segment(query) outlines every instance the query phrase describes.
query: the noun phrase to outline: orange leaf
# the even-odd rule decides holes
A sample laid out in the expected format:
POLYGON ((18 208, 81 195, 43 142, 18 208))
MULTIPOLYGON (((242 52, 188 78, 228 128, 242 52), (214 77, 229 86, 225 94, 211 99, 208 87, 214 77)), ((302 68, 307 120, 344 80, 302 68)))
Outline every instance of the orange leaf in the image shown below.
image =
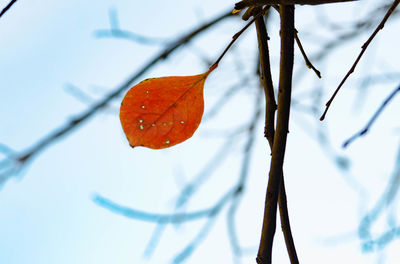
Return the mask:
POLYGON ((165 77, 147 79, 132 87, 125 96, 122 102, 120 110, 120 120, 124 131, 131 146, 142 146, 154 149, 160 149, 169 147, 175 145, 184 141, 192 136, 199 125, 203 115, 204 107, 203 93, 204 83, 209 74, 218 66, 214 64, 208 71, 200 75, 165 77))

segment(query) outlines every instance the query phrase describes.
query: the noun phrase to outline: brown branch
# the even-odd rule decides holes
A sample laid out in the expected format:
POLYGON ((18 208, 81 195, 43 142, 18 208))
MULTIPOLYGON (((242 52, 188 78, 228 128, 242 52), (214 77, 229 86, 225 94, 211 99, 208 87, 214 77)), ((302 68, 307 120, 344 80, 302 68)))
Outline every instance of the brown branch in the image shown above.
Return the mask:
POLYGON ((17 0, 13 0, 11 1, 10 1, 8 5, 5 7, 3 9, 0 13, 0 18, 6 13, 17 0))
POLYGON ((279 209, 281 224, 281 228, 284 235, 285 242, 287 250, 291 264, 298 264, 299 262, 296 250, 292 233, 290 224, 289 215, 287 204, 287 199, 284 180, 284 175, 282 174, 279 193, 278 200, 279 209))
POLYGON ((275 112, 277 107, 274 94, 272 78, 270 68, 269 52, 268 41, 269 37, 268 37, 264 21, 262 17, 257 19, 256 20, 256 27, 258 42, 260 60, 261 74, 261 82, 264 89, 266 104, 265 123, 265 127, 264 134, 268 141, 270 146, 273 147, 273 138, 275 130, 275 112))
POLYGON ((280 190, 281 179, 283 174, 283 166, 288 129, 291 97, 291 86, 293 69, 294 43, 294 5, 280 5, 281 29, 281 45, 280 72, 278 101, 277 122, 273 145, 271 163, 265 204, 264 219, 259 249, 256 260, 258 264, 269 264, 272 260, 272 248, 276 225, 276 219, 278 195, 280 190))
POLYGON ((400 0, 395 0, 389 9, 380 23, 372 34, 364 44, 363 43, 362 49, 352 66, 338 86, 333 94, 326 104, 326 107, 324 112, 320 118, 321 122, 325 117, 330 106, 332 102, 343 85, 348 78, 354 71, 358 63, 369 45, 380 30, 382 30, 386 22, 397 6, 400 2, 400 0))
MULTIPOLYGON (((120 95, 124 91, 131 86, 131 84, 135 81, 156 64, 169 56, 180 47, 192 40, 195 37, 210 27, 216 24, 226 18, 232 16, 231 10, 202 25, 172 42, 163 50, 159 54, 155 56, 140 69, 118 87, 112 91, 102 99, 97 102, 91 107, 54 130, 40 139, 33 145, 25 150, 18 153, 13 159, 20 165, 25 164, 33 157, 40 153, 61 138, 71 132, 108 105, 112 100, 120 95)), ((4 178, 3 182, 12 176, 7 169, 7 173, 4 177, 0 170, 0 179, 4 178)))
MULTIPOLYGON (((273 149, 274 136, 275 130, 274 126, 275 118, 276 105, 273 88, 269 56, 268 37, 265 24, 262 18, 258 18, 256 21, 256 26, 260 58, 261 74, 261 80, 264 88, 266 99, 265 133, 265 135, 269 143, 271 150, 273 149)), ((284 182, 282 173, 278 199, 279 208, 280 212, 281 226, 284 236, 287 249, 291 263, 299 263, 291 230, 287 204, 286 194, 284 182)))
POLYGON ((321 74, 319 70, 316 69, 308 58, 305 52, 301 42, 299 38, 298 39, 297 29, 295 32, 295 39, 298 46, 302 54, 305 61, 306 65, 308 68, 313 70, 318 77, 319 78, 321 78, 321 74))
POLYGON ((235 4, 235 10, 239 10, 243 9, 247 7, 254 7, 268 5, 280 4, 283 5, 293 5, 297 4, 304 5, 319 5, 323 4, 334 3, 348 2, 359 1, 357 0, 244 0, 235 4))

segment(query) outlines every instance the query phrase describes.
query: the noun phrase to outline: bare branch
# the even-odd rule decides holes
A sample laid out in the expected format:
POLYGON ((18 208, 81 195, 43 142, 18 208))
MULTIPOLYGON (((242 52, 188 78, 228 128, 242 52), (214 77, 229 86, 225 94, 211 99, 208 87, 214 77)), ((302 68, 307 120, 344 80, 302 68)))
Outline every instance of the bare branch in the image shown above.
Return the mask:
POLYGON ((13 156, 6 156, 4 159, 0 160, 0 189, 6 181, 10 178, 20 173, 22 169, 22 164, 13 158, 13 156))
POLYGON ((5 7, 3 9, 0 13, 0 18, 6 13, 17 0, 13 0, 11 1, 10 1, 8 5, 5 7))
POLYGON ((363 251, 368 252, 378 249, 381 249, 385 247, 391 242, 395 239, 400 237, 400 227, 398 226, 396 227, 391 228, 377 237, 377 238, 366 241, 362 244, 363 251))
MULTIPOLYGON (((269 55, 268 38, 267 32, 264 21, 261 19, 256 19, 256 28, 257 32, 259 49, 261 70, 261 82, 264 88, 266 99, 265 133, 267 139, 272 152, 273 147, 275 130, 275 117, 276 105, 271 74, 269 55)), ((299 263, 291 230, 287 205, 286 193, 282 173, 278 198, 279 210, 280 212, 281 226, 284 236, 288 254, 291 261, 291 263, 299 263)))
POLYGON ((138 43, 145 45, 159 45, 166 44, 168 40, 161 38, 149 37, 135 33, 131 31, 121 29, 119 25, 118 15, 116 9, 110 7, 109 11, 110 29, 102 29, 94 31, 94 36, 98 38, 116 38, 129 40, 138 43))
POLYGON ((262 264, 271 263, 272 259, 272 248, 276 225, 276 218, 278 197, 280 190, 280 185, 283 172, 283 164, 285 153, 290 111, 291 93, 293 67, 294 53, 294 5, 280 5, 281 27, 281 48, 280 67, 279 90, 278 99, 277 122, 272 151, 272 156, 266 197, 264 213, 264 217, 260 245, 256 260, 258 264, 262 264))
POLYGON ((273 144, 273 136, 275 132, 275 112, 277 108, 275 98, 272 79, 270 65, 269 52, 268 41, 269 37, 268 37, 265 25, 263 18, 258 18, 256 21, 256 26, 258 42, 260 58, 261 76, 261 82, 264 89, 265 98, 266 102, 266 106, 265 127, 264 134, 269 142, 271 148, 273 144))
POLYGON ((386 106, 394 97, 399 91, 400 93, 400 85, 395 89, 394 89, 390 95, 386 98, 378 109, 372 117, 364 128, 360 131, 355 134, 344 142, 343 145, 344 149, 346 147, 356 139, 359 137, 363 136, 368 132, 370 128, 376 120, 386 106))
MULTIPOLYGON (((377 221, 384 211, 386 209, 390 208, 390 206, 394 204, 395 198, 398 193, 400 185, 400 149, 399 147, 397 157, 395 161, 395 167, 392 173, 391 179, 388 182, 383 193, 378 200, 375 205, 362 219, 359 226, 358 233, 359 237, 363 240, 363 245, 364 249, 368 249, 374 247, 372 246, 377 245, 380 247, 384 246, 394 238, 387 240, 388 236, 394 231, 393 229, 381 235, 376 239, 372 239, 372 227, 377 221)), ((396 229, 399 230, 398 226, 396 229)))
POLYGON ((187 259, 195 250, 199 245, 206 237, 211 230, 212 226, 214 225, 216 221, 215 217, 211 218, 210 217, 200 230, 192 241, 188 244, 185 247, 180 253, 175 256, 173 260, 173 264, 177 264, 181 263, 187 259))
POLYGON ((299 38, 298 39, 297 29, 295 32, 295 39, 298 46, 302 54, 306 64, 306 66, 314 71, 318 77, 319 78, 321 78, 321 74, 320 71, 315 68, 308 58, 306 54, 299 38))
POLYGON ((110 200, 99 195, 94 195, 93 201, 100 206, 109 210, 117 214, 123 215, 125 217, 148 222, 163 223, 178 223, 190 221, 194 221, 202 218, 215 216, 231 198, 236 193, 236 189, 234 188, 226 193, 214 206, 205 209, 192 212, 175 213, 169 214, 165 214, 151 213, 139 210, 134 209, 124 206, 118 204, 110 200))
POLYGON ((338 86, 333 94, 326 104, 326 107, 324 112, 320 118, 321 122, 324 119, 331 104, 340 89, 348 78, 354 71, 358 63, 369 45, 380 30, 382 30, 386 22, 397 6, 400 2, 400 0, 395 0, 389 9, 380 23, 375 30, 364 44, 363 43, 362 49, 352 66, 338 86))
POLYGON ((230 201, 235 202, 237 196, 241 195, 244 185, 244 179, 242 176, 238 183, 227 191, 212 207, 192 212, 164 214, 151 213, 131 208, 117 204, 110 200, 99 195, 94 195, 93 201, 100 206, 109 210, 114 213, 122 215, 129 218, 149 222, 153 222, 164 225, 170 223, 179 223, 198 220, 201 219, 208 218, 207 222, 192 241, 174 259, 174 263, 180 263, 190 255, 209 232, 216 218, 221 211, 230 201))
MULTIPOLYGON (((92 103, 96 101, 96 98, 92 96, 78 87, 70 83, 67 83, 64 90, 70 95, 82 103, 83 103, 89 106, 89 105, 94 104, 92 103)), ((109 104, 103 111, 107 113, 107 114, 116 115, 119 113, 119 107, 116 107, 109 104)))
POLYGON ((147 244, 143 254, 145 258, 150 258, 153 254, 161 238, 163 233, 167 226, 167 224, 165 223, 158 223, 155 228, 147 244))

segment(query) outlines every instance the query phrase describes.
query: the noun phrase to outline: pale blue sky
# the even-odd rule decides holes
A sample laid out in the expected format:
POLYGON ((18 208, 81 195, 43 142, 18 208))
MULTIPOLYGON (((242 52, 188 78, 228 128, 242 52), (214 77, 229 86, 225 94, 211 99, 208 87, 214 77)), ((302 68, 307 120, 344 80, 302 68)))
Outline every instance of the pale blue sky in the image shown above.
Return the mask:
MULTIPOLYGON (((29 165, 20 177, 9 180, 0 191, 0 263, 12 264, 83 263, 169 263, 194 236, 203 221, 167 228, 152 258, 144 259, 143 254, 155 224, 128 219, 105 210, 91 201, 96 192, 122 205, 151 212, 167 213, 172 211, 175 199, 183 184, 196 175, 224 142, 224 137, 209 136, 217 131, 228 131, 246 123, 252 113, 255 79, 246 90, 239 91, 215 118, 204 122, 190 140, 173 148, 157 151, 140 148, 131 149, 122 132, 117 114, 120 100, 115 100, 110 108, 91 119, 70 135, 48 148, 29 165)), ((109 27, 109 8, 118 12, 120 27, 140 34, 168 39, 189 30, 198 23, 214 17, 234 6, 232 1, 161 1, 145 3, 130 1, 25 1, 20 0, 0 20, 0 141, 17 151, 26 149, 44 135, 87 108, 92 103, 80 101, 66 91, 71 84, 97 99, 118 86, 162 48, 156 45, 148 46, 123 40, 94 38, 94 31, 109 27)), ((399 84, 399 76, 387 78, 386 83, 370 86, 367 97, 361 97, 357 90, 362 74, 379 74, 385 71, 400 72, 400 56, 397 50, 399 21, 393 19, 384 29, 368 50, 354 75, 339 95, 323 123, 315 122, 316 117, 293 110, 285 164, 285 172, 290 214, 299 257, 302 263, 375 263, 381 256, 376 253, 362 253, 356 231, 361 218, 376 202, 392 173, 399 144, 399 95, 388 107, 367 136, 358 140, 346 150, 341 149, 342 142, 362 127, 387 95, 399 84), (336 166, 316 141, 316 126, 327 129, 334 152, 351 159, 351 169, 345 173, 336 166), (361 184, 366 195, 361 198, 345 177, 352 177, 361 184), (326 238, 345 235, 337 244, 326 243, 326 238)), ((263 128, 260 122, 246 192, 237 215, 238 235, 243 246, 250 249, 250 254, 243 257, 243 263, 253 263, 259 237, 269 159, 268 146, 263 137, 263 128)), ((244 22, 230 19, 203 35, 141 78, 171 75, 201 74, 207 66, 198 54, 212 61, 224 49, 233 34, 243 26, 244 22)), ((253 73, 256 50, 255 31, 250 28, 206 81, 205 95, 206 113, 230 85, 238 81, 238 68, 246 73, 253 73), (242 64, 237 66, 238 57, 242 64)), ((311 71, 306 70, 302 58, 297 56, 295 70, 306 76, 300 83, 294 83, 294 98, 300 98, 310 87, 323 86, 322 102, 326 101, 355 58, 368 34, 364 34, 346 47, 338 47, 321 66, 323 79, 319 81, 311 71)), ((232 145, 231 154, 187 207, 193 210, 209 207, 237 181, 245 138, 239 137, 232 145)), ((232 263, 232 257, 228 237, 224 210, 205 240, 186 263, 232 263)), ((297 28, 306 50, 311 53, 318 50, 319 42, 301 33, 315 28, 320 36, 333 37, 328 28, 314 24, 317 17, 310 7, 297 7, 297 28)), ((361 9, 355 4, 330 5, 324 8, 325 14, 334 19, 348 21, 355 17, 364 17, 376 2, 370 0, 361 9)), ((270 29, 272 66, 277 66, 279 53, 277 20, 275 15, 270 29)), ((278 227, 274 256, 276 263, 288 263, 281 232, 278 227)), ((395 240, 384 252, 388 264, 399 258, 399 241, 395 240)), ((378 233, 386 228, 386 217, 373 228, 378 233)), ((0 1, 0 8, 8 1, 0 1)), ((317 108, 322 112, 322 104, 317 108)))

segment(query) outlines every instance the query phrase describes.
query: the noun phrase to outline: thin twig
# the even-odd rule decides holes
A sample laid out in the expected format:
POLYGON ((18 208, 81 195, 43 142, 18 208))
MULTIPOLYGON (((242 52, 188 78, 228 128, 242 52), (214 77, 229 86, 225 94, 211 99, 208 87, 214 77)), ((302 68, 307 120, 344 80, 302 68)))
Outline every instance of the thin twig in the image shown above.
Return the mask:
POLYGON ((216 222, 216 217, 212 217, 212 218, 207 219, 206 223, 203 226, 198 232, 196 236, 193 238, 191 242, 186 245, 182 251, 175 256, 172 262, 173 264, 177 264, 182 263, 191 255, 203 240, 204 240, 211 230, 211 229, 216 222))
POLYGON ((307 67, 313 70, 318 77, 319 78, 321 78, 321 74, 320 71, 315 68, 308 58, 306 54, 299 38, 298 39, 297 29, 295 32, 295 39, 298 46, 302 54, 305 61, 307 67))
POLYGON ((224 56, 226 53, 234 43, 239 37, 255 20, 257 18, 263 15, 263 10, 258 13, 258 14, 254 16, 252 20, 247 23, 244 27, 233 36, 231 41, 227 46, 224 51, 223 51, 219 57, 215 62, 213 65, 218 65, 218 64, 224 56))
POLYGON ((100 206, 113 212, 114 213, 122 215, 125 217, 148 222, 163 223, 178 223, 190 221, 194 221, 200 219, 208 217, 212 217, 216 215, 232 197, 232 196, 236 195, 236 189, 234 188, 226 192, 214 206, 202 210, 198 210, 193 212, 173 213, 169 214, 164 214, 152 213, 130 208, 116 203, 100 195, 96 194, 93 199, 93 201, 100 206))
POLYGON ((5 7, 3 9, 0 13, 0 18, 6 13, 17 0, 13 0, 11 1, 10 1, 8 5, 5 7))
POLYGON ((400 92, 400 86, 397 87, 397 88, 393 90, 391 94, 386 98, 369 121, 364 128, 352 136, 343 143, 343 148, 347 147, 352 142, 359 137, 363 136, 368 132, 370 128, 384 109, 388 103, 392 100, 397 93, 400 92))
POLYGON ((158 244, 161 239, 163 232, 166 230, 167 224, 163 223, 158 223, 155 227, 155 228, 147 244, 143 254, 144 257, 149 258, 152 256, 158 244))
POLYGON ((160 38, 150 37, 138 34, 131 31, 121 29, 119 25, 117 10, 113 8, 109 8, 109 13, 110 29, 101 29, 94 32, 95 37, 100 38, 116 38, 129 40, 140 44, 147 45, 162 45, 168 42, 166 38, 160 38))
POLYGON ((292 233, 290 224, 288 208, 287 203, 287 199, 285 186, 284 179, 284 175, 282 174, 279 193, 278 200, 279 209, 281 224, 281 228, 284 235, 285 242, 287 250, 291 264, 298 264, 299 262, 295 245, 292 233))
POLYGON ((399 238, 400 236, 400 226, 395 226, 397 227, 391 227, 386 231, 378 236, 377 238, 367 241, 363 242, 362 248, 364 252, 369 252, 377 250, 381 250, 385 247, 388 246, 390 242, 392 242, 395 238, 399 238))
MULTIPOLYGON (((400 148, 399 148, 395 162, 395 167, 392 173, 391 179, 387 183, 385 189, 383 193, 372 209, 363 217, 360 223, 358 230, 358 235, 361 240, 363 240, 364 247, 369 244, 371 246, 371 242, 372 243, 378 246, 385 246, 381 244, 383 242, 380 238, 372 240, 372 228, 377 221, 383 214, 385 209, 392 208, 396 197, 399 191, 400 181, 400 148)), ((380 236, 381 238, 386 236, 384 232, 384 234, 380 236)))
POLYGON ((348 78, 354 71, 358 63, 369 45, 380 30, 382 30, 386 22, 397 6, 400 2, 400 0, 395 0, 389 9, 380 23, 372 34, 368 39, 363 45, 361 51, 352 66, 338 86, 333 94, 326 104, 326 107, 324 112, 320 118, 321 122, 324 119, 331 104, 340 89, 348 78))

